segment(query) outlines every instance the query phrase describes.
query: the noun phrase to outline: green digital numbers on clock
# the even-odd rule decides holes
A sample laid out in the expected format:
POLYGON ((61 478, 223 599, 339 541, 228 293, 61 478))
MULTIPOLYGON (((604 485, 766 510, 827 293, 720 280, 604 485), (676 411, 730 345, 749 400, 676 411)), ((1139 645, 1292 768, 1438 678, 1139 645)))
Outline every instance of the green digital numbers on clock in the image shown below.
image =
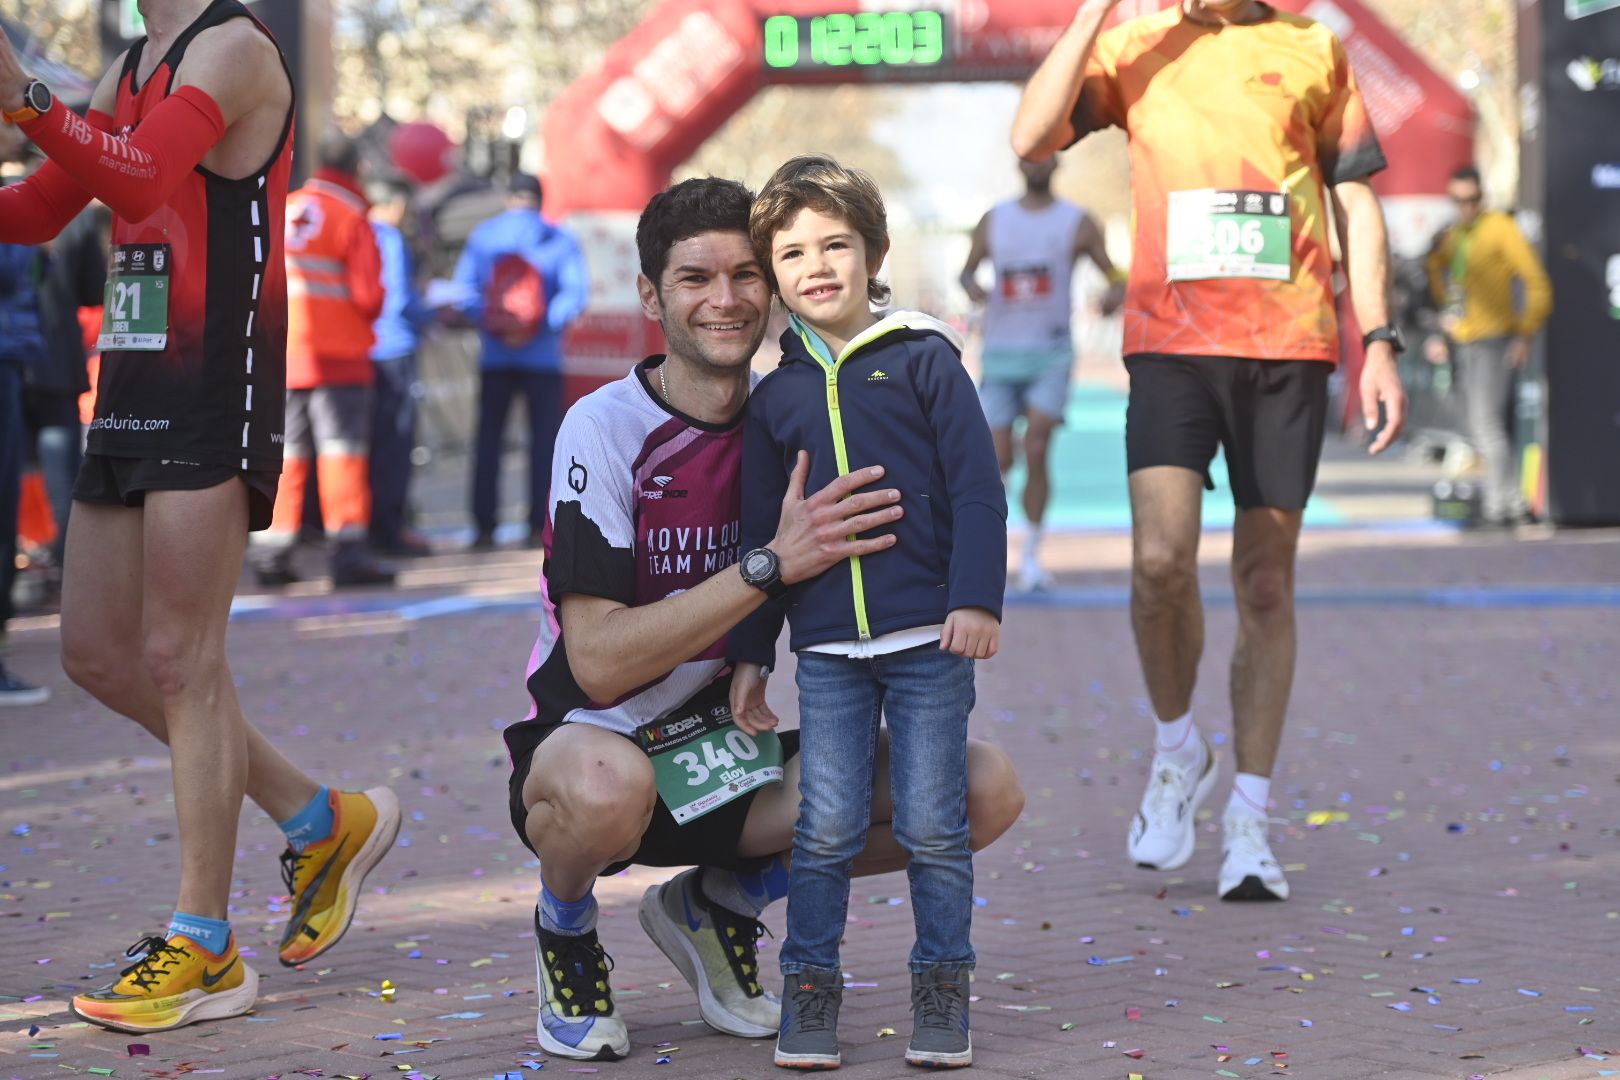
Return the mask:
POLYGON ((946 59, 947 36, 944 15, 936 10, 839 12, 811 17, 780 15, 767 17, 763 22, 764 58, 767 69, 801 71, 834 68, 911 68, 936 66, 946 59))

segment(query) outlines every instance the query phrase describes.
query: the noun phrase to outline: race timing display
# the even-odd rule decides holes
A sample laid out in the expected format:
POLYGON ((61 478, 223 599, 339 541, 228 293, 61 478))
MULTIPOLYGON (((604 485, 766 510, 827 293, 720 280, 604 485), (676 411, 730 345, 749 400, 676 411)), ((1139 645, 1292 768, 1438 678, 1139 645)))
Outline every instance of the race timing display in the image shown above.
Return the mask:
POLYGON ((766 73, 803 74, 820 71, 861 70, 873 75, 896 74, 938 68, 949 59, 949 29, 945 15, 937 10, 837 12, 818 16, 772 15, 763 20, 763 56, 766 73))

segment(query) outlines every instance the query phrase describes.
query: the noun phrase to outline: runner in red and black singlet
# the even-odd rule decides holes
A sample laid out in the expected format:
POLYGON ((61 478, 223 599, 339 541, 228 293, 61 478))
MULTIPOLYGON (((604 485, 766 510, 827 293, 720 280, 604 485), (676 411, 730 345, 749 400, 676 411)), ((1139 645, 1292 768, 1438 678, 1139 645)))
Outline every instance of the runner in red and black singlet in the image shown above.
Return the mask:
MULTIPOLYGON (((247 470, 280 471, 285 378, 286 280, 282 254, 284 209, 291 171, 293 112, 289 107, 280 140, 260 168, 240 178, 226 178, 200 165, 187 175, 167 204, 143 221, 115 220, 112 238, 113 272, 133 273, 142 256, 155 261, 144 272, 168 280, 168 340, 162 350, 121 349, 109 315, 102 332, 102 364, 95 418, 90 427, 87 450, 116 457, 161 458, 247 470)), ((251 17, 239 0, 217 0, 175 40, 147 76, 138 77, 149 42, 144 39, 127 52, 118 80, 112 133, 125 138, 169 95, 174 76, 199 33, 230 20, 251 17)))
POLYGON ((241 802, 247 790, 288 836, 281 874, 293 903, 278 955, 286 966, 304 964, 335 944, 349 926, 362 880, 392 844, 399 825, 398 803, 388 789, 330 792, 288 762, 243 718, 225 655, 225 630, 250 528, 267 525, 281 462, 286 340, 286 292, 282 240, 294 118, 292 82, 279 48, 238 0, 143 0, 148 32, 101 81, 86 120, 72 113, 21 68, 8 43, 0 37, 0 113, 32 138, 49 159, 29 180, 0 191, 0 243, 48 241, 94 196, 114 211, 113 243, 103 325, 98 406, 68 528, 61 619, 64 668, 75 682, 170 745, 182 855, 177 907, 166 934, 143 937, 127 954, 135 959, 111 985, 74 996, 72 1013, 118 1031, 147 1032, 242 1014, 254 1006, 258 976, 242 959, 226 918, 241 802))

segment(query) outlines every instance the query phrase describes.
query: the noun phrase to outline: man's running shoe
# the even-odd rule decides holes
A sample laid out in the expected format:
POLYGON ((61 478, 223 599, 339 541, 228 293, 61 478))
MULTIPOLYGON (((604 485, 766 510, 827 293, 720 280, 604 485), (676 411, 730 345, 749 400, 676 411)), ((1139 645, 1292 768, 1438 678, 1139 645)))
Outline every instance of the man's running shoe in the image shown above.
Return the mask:
POLYGON ((1271 852, 1267 836, 1267 819, 1254 814, 1244 813, 1227 813, 1224 819, 1224 853, 1218 891, 1221 900, 1286 900, 1289 896, 1289 886, 1281 867, 1271 852))
POLYGON ((225 953, 215 955, 185 936, 177 934, 166 939, 151 935, 134 944, 125 954, 135 961, 121 971, 119 979, 105 987, 74 996, 69 1007, 73 1014, 86 1021, 119 1031, 142 1033, 163 1031, 204 1020, 220 1019, 244 1014, 254 1006, 259 976, 242 961, 233 937, 225 953))
POLYGON ((843 989, 842 975, 838 972, 806 971, 785 975, 782 1012, 773 1062, 779 1067, 810 1070, 837 1069, 842 1064, 837 1029, 843 989))
POLYGON ((1140 867, 1165 871, 1181 868, 1194 852, 1197 809, 1209 795, 1216 779, 1216 765, 1212 749, 1204 741, 1205 759, 1201 771, 1174 765, 1157 753, 1152 763, 1150 780, 1129 835, 1127 856, 1140 867))
POLYGON ((1056 580, 1051 573, 1037 562, 1031 560, 1025 562, 1018 571, 1017 584, 1018 591, 1025 593, 1033 593, 1050 591, 1056 586, 1056 580))
POLYGON ((548 1054, 580 1060, 618 1060, 629 1053, 629 1036, 624 1023, 616 1014, 609 982, 611 960, 600 945, 595 929, 584 935, 553 934, 541 929, 538 906, 535 912, 537 983, 540 999, 537 1035, 541 1048, 548 1054))
POLYGON ((972 1051, 969 1018, 969 987, 970 969, 966 967, 936 967, 912 975, 913 1033, 905 1056, 910 1065, 931 1068, 958 1068, 972 1065, 972 1051))
POLYGON ((279 958, 285 966, 296 966, 320 956, 339 941, 352 922, 362 882, 393 845, 400 826, 400 810, 396 796, 386 787, 375 787, 362 793, 329 791, 334 818, 332 835, 297 852, 289 848, 281 857, 283 880, 291 898, 292 912, 280 944, 279 958))
POLYGON ((698 993, 701 1019, 717 1031, 745 1038, 766 1038, 777 1033, 781 1015, 781 1002, 762 988, 758 966, 757 940, 765 931, 760 921, 730 911, 706 899, 699 884, 700 868, 694 868, 659 886, 649 887, 638 910, 642 927, 698 993))
POLYGON ((0 662, 0 706, 30 706, 46 703, 50 697, 50 690, 46 687, 30 684, 12 674, 0 662))

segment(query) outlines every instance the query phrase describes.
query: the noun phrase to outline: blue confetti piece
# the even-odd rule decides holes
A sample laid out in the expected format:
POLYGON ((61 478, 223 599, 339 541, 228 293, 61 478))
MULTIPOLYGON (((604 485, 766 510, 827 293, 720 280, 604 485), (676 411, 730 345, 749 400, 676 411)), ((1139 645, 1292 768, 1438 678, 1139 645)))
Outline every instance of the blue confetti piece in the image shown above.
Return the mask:
POLYGON ((1310 1028, 1314 1026, 1312 1021, 1308 1019, 1300 1019, 1300 1026, 1304 1028, 1310 1028))
POLYGON ((1520 995, 1531 997, 1540 997, 1542 996, 1541 992, 1522 988, 1517 991, 1520 995))
POLYGON ((402 1040, 403 1036, 402 1033, 384 1033, 373 1036, 375 1041, 387 1041, 402 1040))
POLYGON ((1397 1002, 1389 1005, 1388 1007, 1393 1010, 1405 1013, 1411 1011, 1412 1006, 1407 1002, 1397 1002))
POLYGON ((1482 981, 1478 978, 1455 978, 1452 980, 1454 984, 1473 985, 1477 985, 1482 981))
POLYGON ((474 1019, 481 1018, 483 1014, 478 1012, 457 1012, 438 1016, 437 1019, 474 1019))
POLYGON ((1257 1057, 1253 1057, 1246 1060, 1244 1064, 1251 1066, 1261 1063, 1262 1059, 1257 1057))
POLYGON ((1441 1024, 1435 1024, 1432 1026, 1436 1029, 1446 1031, 1456 1032, 1461 1030, 1461 1028, 1454 1026, 1441 1024))
POLYGON ((412 949, 407 955, 407 957, 412 959, 421 958, 423 954, 420 949, 412 949))
POLYGON ((1595 1007, 1590 1005, 1578 1005, 1574 1006, 1566 1006, 1564 1011, 1571 1012, 1583 1012, 1594 1011, 1595 1007))
POLYGON ((1400 932, 1402 936, 1413 936, 1415 933, 1415 927, 1403 927, 1400 932))

